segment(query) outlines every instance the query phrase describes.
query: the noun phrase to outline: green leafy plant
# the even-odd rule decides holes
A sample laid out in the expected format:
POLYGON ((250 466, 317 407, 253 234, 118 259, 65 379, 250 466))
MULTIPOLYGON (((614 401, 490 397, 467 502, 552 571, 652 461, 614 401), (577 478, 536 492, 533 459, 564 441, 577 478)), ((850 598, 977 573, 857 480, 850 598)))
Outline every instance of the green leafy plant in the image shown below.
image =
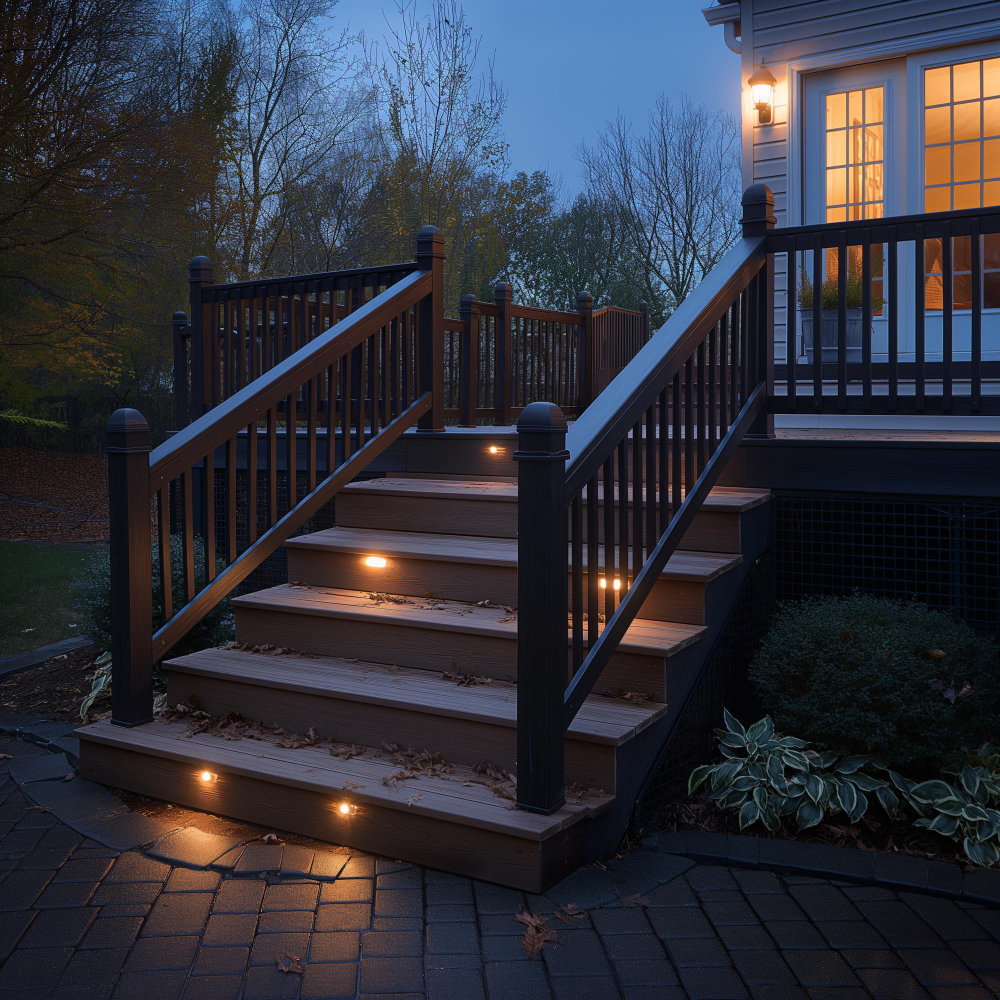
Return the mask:
MULTIPOLYGON (((860 253, 849 253, 846 280, 846 303, 848 308, 859 308, 863 307, 864 282, 862 275, 862 263, 860 253)), ((821 308, 826 309, 839 309, 839 283, 837 277, 830 275, 824 281, 821 288, 821 308)), ((798 292, 798 301, 801 308, 810 310, 813 306, 814 287, 805 268, 802 266, 798 292)), ((873 246, 871 256, 871 275, 877 278, 882 272, 883 254, 880 246, 873 246)), ((871 305, 873 315, 881 313, 884 303, 883 298, 872 290, 871 305)))
POLYGON ((4 424, 21 429, 34 430, 67 430, 67 425, 63 422, 39 417, 35 417, 25 414, 14 408, 0 410, 0 425, 4 424))
MULTIPOLYGON (((111 649, 111 608, 110 595, 111 577, 109 553, 107 549, 94 553, 74 585, 72 597, 78 621, 84 634, 104 652, 111 649)), ((233 616, 228 601, 223 601, 210 612, 182 639, 171 649, 171 655, 178 655, 221 644, 232 639, 233 616)), ((180 535, 170 535, 173 609, 182 608, 186 602, 182 575, 179 569, 183 564, 183 549, 180 535)), ((154 545, 152 553, 152 615, 154 628, 163 623, 163 605, 158 584, 160 571, 159 547, 154 545)), ((195 591, 205 586, 205 553, 203 539, 194 537, 195 591)), ((216 573, 221 573, 225 567, 224 560, 216 558, 216 573)))
POLYGON ((832 753, 821 753, 811 749, 806 741, 776 733, 769 715, 746 729, 728 711, 724 711, 725 730, 718 730, 719 747, 726 760, 716 765, 702 765, 692 772, 688 785, 689 795, 707 782, 709 790, 706 797, 721 809, 739 810, 739 828, 744 829, 759 821, 772 833, 780 828, 783 817, 792 816, 799 831, 818 825, 829 815, 843 813, 851 823, 856 823, 866 814, 870 803, 868 795, 873 793, 884 809, 891 813, 898 807, 898 797, 888 781, 869 774, 864 770, 870 763, 867 757, 853 756, 841 758, 832 753))
POLYGON ((749 675, 763 704, 769 707, 778 725, 827 751, 892 759, 894 766, 911 773, 938 774, 966 759, 965 747, 976 747, 993 737, 1000 722, 1000 657, 996 641, 976 634, 969 626, 917 602, 903 602, 857 594, 847 597, 810 598, 781 605, 751 665, 749 675))

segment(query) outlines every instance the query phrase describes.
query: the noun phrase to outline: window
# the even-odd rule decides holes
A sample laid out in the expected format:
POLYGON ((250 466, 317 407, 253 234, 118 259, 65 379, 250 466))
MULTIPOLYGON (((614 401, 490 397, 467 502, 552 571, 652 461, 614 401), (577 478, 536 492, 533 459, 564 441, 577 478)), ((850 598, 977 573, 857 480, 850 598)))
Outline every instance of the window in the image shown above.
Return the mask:
POLYGON ((883 217, 884 212, 884 141, 883 136, 884 88, 880 86, 826 95, 826 194, 827 222, 883 217))
POLYGON ((924 73, 924 157, 925 211, 932 212, 1000 205, 1000 57, 926 69, 924 73))
MULTIPOLYGON (((953 309, 958 310, 970 310, 972 305, 971 236, 952 238, 953 309)), ((984 308, 1000 308, 1000 234, 987 234, 980 237, 980 256, 983 273, 982 304, 984 308)), ((942 242, 940 238, 927 239, 924 244, 925 272, 925 308, 929 313, 943 310, 943 279, 942 242)))

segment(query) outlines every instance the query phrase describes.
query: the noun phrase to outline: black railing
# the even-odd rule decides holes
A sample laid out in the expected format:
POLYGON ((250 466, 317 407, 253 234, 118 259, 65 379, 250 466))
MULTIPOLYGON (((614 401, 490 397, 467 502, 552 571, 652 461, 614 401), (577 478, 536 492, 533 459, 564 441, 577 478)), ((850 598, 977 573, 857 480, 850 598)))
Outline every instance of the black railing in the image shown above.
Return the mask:
POLYGON ((518 423, 519 566, 518 691, 518 803, 523 808, 550 813, 563 803, 563 745, 565 732, 615 652, 689 524, 745 435, 772 433, 766 403, 772 361, 773 277, 765 247, 766 232, 774 225, 772 193, 760 185, 744 196, 744 236, 568 431, 563 412, 552 403, 536 403, 525 410, 518 423))
POLYGON ((778 272, 783 268, 787 278, 784 303, 786 359, 779 367, 769 409, 777 413, 932 414, 1000 414, 1000 396, 984 391, 984 382, 1000 376, 1000 207, 789 228, 770 232, 766 244, 778 272))

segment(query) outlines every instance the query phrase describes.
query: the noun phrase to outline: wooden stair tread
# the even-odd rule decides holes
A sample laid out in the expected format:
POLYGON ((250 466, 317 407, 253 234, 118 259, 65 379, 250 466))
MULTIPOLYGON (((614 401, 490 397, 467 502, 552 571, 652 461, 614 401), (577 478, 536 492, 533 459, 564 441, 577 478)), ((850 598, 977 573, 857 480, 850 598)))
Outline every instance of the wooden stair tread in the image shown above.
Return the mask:
POLYGON ((547 816, 511 808, 483 784, 472 768, 456 764, 454 773, 446 777, 426 776, 400 780, 393 786, 383 784, 381 779, 399 771, 401 765, 391 762, 385 752, 370 749, 346 761, 331 755, 327 747, 278 748, 276 739, 245 739, 230 741, 205 733, 188 736, 189 725, 184 722, 170 722, 158 718, 142 726, 127 729, 103 720, 75 731, 82 742, 95 742, 191 764, 195 770, 214 768, 223 782, 226 773, 245 775, 336 797, 346 796, 361 808, 367 805, 404 811, 532 840, 544 840, 585 817, 595 815, 611 805, 615 797, 604 794, 570 801, 557 812, 547 816), (361 786, 344 788, 348 780, 361 786))
MULTIPOLYGON (((411 496, 517 503, 517 483, 505 481, 462 480, 423 478, 388 478, 349 483, 342 491, 359 494, 411 496)), ((714 487, 703 504, 706 509, 743 512, 770 500, 770 491, 743 487, 714 487)), ((604 492, 603 483, 599 483, 599 497, 603 500, 604 492)), ((619 496, 619 487, 615 486, 615 498, 619 496)))
MULTIPOLYGON (((516 538, 490 537, 463 535, 442 535, 422 532, 390 531, 368 528, 338 526, 288 540, 285 544, 287 548, 414 558, 444 562, 469 562, 481 565, 517 567, 518 543, 516 538)), ((742 555, 678 549, 671 557, 660 576, 665 579, 708 582, 742 562, 742 555)), ((598 547, 598 565, 604 569, 604 545, 598 547)), ((632 564, 632 547, 628 551, 628 564, 632 564)))
MULTIPOLYGON (((516 639, 518 621, 502 607, 478 605, 452 601, 367 593, 333 588, 318 588, 286 584, 231 599, 233 605, 248 609, 259 608, 357 620, 380 620, 386 623, 516 639)), ((620 645, 621 650, 659 655, 671 655, 698 640, 707 629, 703 626, 636 618, 629 627, 620 645)), ((567 638, 571 642, 571 632, 567 626, 567 638)))
MULTIPOLYGON (((461 686, 433 671, 346 660, 338 657, 269 655, 234 649, 208 649, 166 661, 167 672, 180 672, 297 691, 316 697, 331 697, 480 722, 515 729, 516 725, 516 686, 504 683, 461 686)), ((662 716, 668 706, 651 702, 635 704, 617 698, 589 696, 568 729, 572 739, 619 746, 662 716)))

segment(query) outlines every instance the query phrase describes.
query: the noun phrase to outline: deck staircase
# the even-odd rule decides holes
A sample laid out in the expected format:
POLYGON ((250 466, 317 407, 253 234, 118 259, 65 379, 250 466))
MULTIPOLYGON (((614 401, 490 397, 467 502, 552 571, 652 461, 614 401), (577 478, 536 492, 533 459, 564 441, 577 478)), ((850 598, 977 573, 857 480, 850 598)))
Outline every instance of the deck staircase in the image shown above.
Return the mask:
POLYGON ((712 490, 592 692, 566 732, 566 804, 550 816, 514 808, 512 776, 516 770, 517 576, 517 483, 422 478, 387 478, 349 484, 336 497, 336 527, 287 541, 289 583, 235 598, 236 645, 166 660, 169 704, 193 704, 219 720, 235 713, 260 725, 231 740, 235 727, 199 726, 200 718, 171 716, 131 729, 100 722, 81 729, 83 772, 94 780, 266 825, 537 892, 583 863, 614 848, 628 820, 638 782, 651 769, 678 714, 670 711, 671 693, 684 677, 696 674, 754 557, 760 532, 747 530, 748 521, 766 516, 766 492, 720 488, 712 490))

